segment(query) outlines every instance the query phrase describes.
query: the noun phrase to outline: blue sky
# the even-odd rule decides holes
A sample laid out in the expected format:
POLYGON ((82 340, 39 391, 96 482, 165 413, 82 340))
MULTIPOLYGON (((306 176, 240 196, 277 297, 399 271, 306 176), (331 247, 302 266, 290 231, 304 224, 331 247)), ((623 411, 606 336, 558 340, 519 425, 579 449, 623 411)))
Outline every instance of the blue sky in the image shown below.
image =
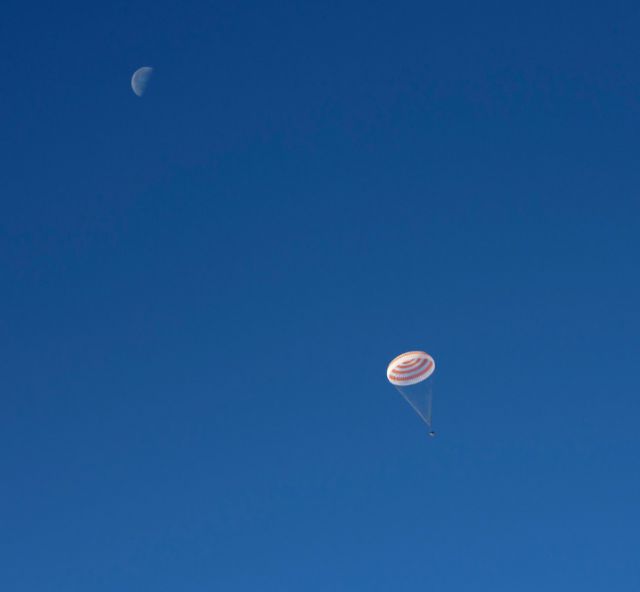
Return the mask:
POLYGON ((254 2, 137 2, 30 4, 8 0, 0 24, 0 401, 0 588, 13 591, 304 591, 633 590, 640 585, 637 551, 640 441, 638 435, 639 251, 640 9, 635 2, 254 2), (384 375, 389 359, 416 347, 436 358, 433 440, 384 375), (144 98, 132 94, 128 78, 141 65, 156 67, 144 98))

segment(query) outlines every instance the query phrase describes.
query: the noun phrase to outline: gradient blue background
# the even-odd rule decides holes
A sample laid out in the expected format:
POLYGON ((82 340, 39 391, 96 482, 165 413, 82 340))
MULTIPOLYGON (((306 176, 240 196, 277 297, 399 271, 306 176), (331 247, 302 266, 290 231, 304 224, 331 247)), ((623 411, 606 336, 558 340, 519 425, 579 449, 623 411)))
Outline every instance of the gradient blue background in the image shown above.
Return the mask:
POLYGON ((639 347, 640 9, 637 2, 292 2, 9 2, 0 19, 0 586, 6 592, 271 591, 590 591, 639 589, 640 453, 639 347), (424 348, 437 358, 434 417, 439 436, 433 439, 384 377, 387 362, 400 352, 424 348), (140 100, 129 89, 130 74, 142 64, 157 68, 146 95, 140 100))

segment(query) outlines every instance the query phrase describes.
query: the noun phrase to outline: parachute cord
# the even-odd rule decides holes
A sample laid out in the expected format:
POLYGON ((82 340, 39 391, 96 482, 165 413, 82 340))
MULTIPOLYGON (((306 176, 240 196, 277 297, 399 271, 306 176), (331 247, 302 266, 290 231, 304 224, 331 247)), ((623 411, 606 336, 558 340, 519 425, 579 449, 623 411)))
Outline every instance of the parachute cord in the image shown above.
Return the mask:
POLYGON ((409 395, 400 387, 396 386, 397 390, 426 424, 430 429, 432 426, 432 391, 430 387, 426 395, 426 407, 424 404, 419 407, 409 395))

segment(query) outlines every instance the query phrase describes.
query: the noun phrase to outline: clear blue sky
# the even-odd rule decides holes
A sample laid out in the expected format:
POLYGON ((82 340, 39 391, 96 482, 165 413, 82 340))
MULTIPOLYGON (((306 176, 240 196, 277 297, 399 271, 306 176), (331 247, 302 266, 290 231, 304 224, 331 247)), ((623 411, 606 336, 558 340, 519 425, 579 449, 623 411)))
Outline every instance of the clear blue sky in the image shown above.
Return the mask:
POLYGON ((421 2, 417 1, 55 2, 7 0, 0 24, 0 589, 7 592, 272 591, 591 591, 640 589, 637 528, 640 520, 639 274, 640 8, 637 2, 421 2), (386 365, 396 354, 418 347, 437 358, 434 417, 439 436, 430 440, 417 417, 385 379, 386 365), (157 68, 144 98, 133 95, 128 78, 142 64, 157 68))

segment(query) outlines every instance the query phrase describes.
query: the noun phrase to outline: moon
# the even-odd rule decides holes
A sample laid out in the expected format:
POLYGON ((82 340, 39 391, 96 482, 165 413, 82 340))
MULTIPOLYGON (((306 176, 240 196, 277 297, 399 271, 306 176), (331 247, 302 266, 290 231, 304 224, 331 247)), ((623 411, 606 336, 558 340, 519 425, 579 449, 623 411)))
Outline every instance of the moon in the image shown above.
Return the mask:
POLYGON ((142 97, 146 90, 146 88, 154 70, 153 71, 153 67, 145 66, 136 70, 132 76, 131 81, 131 86, 133 91, 138 97, 142 97))

